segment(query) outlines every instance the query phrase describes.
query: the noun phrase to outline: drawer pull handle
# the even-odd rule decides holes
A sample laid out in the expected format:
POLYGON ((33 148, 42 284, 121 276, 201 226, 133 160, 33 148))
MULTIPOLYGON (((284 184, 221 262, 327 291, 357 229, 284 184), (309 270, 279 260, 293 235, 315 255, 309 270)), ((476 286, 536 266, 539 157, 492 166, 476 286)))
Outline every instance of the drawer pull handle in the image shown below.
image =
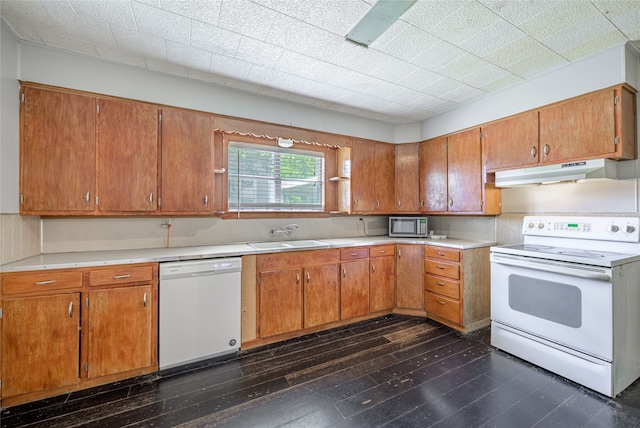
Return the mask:
POLYGON ((123 274, 121 275, 115 275, 111 278, 116 279, 125 279, 131 277, 131 274, 123 274))
POLYGON ((358 256, 358 253, 357 252, 355 253, 351 253, 351 256, 355 256, 353 257, 358 256))
POLYGON ((445 256, 445 253, 440 252, 436 253, 439 255, 437 256, 445 256))
POLYGON ((445 269, 445 267, 443 266, 437 265, 436 267, 439 269, 445 269))
POLYGON ((48 280, 44 281, 40 281, 34 282, 34 285, 47 285, 52 284, 56 282, 55 280, 48 280))
POLYGON ((384 254, 385 252, 385 250, 380 250, 379 252, 380 254, 384 254))
POLYGON ((68 311, 69 317, 72 317, 73 315, 73 301, 69 303, 68 311))
POLYGON ((440 286, 444 286, 446 285, 442 282, 439 281, 435 283, 440 286))
POLYGON ((447 303, 442 301, 437 301, 437 303, 441 305, 445 305, 447 303))

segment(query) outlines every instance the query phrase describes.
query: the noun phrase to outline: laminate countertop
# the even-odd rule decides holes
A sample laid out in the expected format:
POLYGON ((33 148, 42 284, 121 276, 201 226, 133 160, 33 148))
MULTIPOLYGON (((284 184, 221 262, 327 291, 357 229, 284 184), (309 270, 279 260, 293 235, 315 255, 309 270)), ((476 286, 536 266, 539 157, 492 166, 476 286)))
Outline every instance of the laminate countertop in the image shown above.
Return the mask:
POLYGON ((46 253, 6 264, 0 266, 0 272, 11 272, 86 267, 96 267, 110 265, 155 262, 165 262, 239 256, 245 255, 318 249, 339 248, 388 244, 412 244, 421 245, 426 244, 454 248, 462 250, 496 245, 496 242, 461 239, 457 238, 437 239, 391 238, 387 236, 372 236, 368 237, 337 238, 297 241, 299 240, 284 240, 279 242, 303 243, 313 241, 319 244, 311 246, 295 246, 272 249, 259 249, 254 247, 249 243, 238 243, 201 246, 115 250, 56 253, 46 253))

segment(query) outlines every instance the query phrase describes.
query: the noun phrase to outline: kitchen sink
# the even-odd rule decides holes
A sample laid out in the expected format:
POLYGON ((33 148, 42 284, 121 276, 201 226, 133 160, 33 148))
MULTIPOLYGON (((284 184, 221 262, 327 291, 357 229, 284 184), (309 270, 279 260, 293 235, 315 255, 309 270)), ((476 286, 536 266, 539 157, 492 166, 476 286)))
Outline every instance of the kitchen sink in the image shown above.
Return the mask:
POLYGON ((254 248, 260 250, 276 250, 299 249, 310 248, 323 247, 327 247, 331 245, 322 241, 312 240, 299 240, 297 241, 287 241, 251 243, 247 244, 254 248))

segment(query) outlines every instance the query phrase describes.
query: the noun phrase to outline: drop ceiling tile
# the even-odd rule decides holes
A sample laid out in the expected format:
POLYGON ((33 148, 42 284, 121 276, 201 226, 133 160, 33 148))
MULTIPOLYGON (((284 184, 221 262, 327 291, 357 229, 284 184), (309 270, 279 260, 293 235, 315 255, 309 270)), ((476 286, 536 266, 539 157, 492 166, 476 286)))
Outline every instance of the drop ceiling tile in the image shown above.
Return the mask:
POLYGON ((422 92, 436 96, 440 97, 440 94, 446 93, 455 89, 463 84, 459 81, 446 77, 442 77, 442 78, 423 88, 422 92))
POLYGON ((269 32, 278 13, 260 5, 247 0, 226 0, 222 2, 218 24, 220 27, 240 34, 247 35, 260 40, 264 40, 269 32))
POLYGON ((347 0, 336 0, 328 1, 316 1, 310 2, 311 6, 306 15, 300 19, 310 24, 341 36, 345 36, 360 20, 366 14, 371 7, 367 4, 359 1, 347 0))
POLYGON ((492 25, 488 27, 459 44, 461 48, 480 57, 484 57, 489 54, 524 37, 526 34, 511 24, 503 20, 499 20, 492 25))
POLYGON ((434 105, 428 110, 432 112, 434 116, 448 111, 457 107, 461 105, 460 104, 456 102, 448 100, 444 100, 439 104, 434 105))
POLYGON ((106 2, 79 0, 70 0, 71 5, 79 17, 87 17, 93 21, 98 22, 104 22, 133 30, 137 29, 130 0, 114 0, 106 2))
POLYGON ((166 52, 164 39, 144 34, 121 27, 113 27, 112 30, 113 35, 119 47, 124 53, 132 55, 141 55, 145 57, 166 58, 166 52))
POLYGON ((617 44, 623 43, 627 41, 623 34, 616 29, 615 29, 607 33, 599 35, 595 38, 582 43, 579 43, 569 49, 562 51, 561 53, 563 57, 573 61, 595 53, 617 44))
POLYGON ((438 73, 456 80, 462 80, 462 78, 487 65, 488 62, 472 54, 467 54, 449 63, 437 70, 438 73))
POLYGON ((100 58, 113 62, 118 63, 134 66, 142 68, 146 68, 146 63, 143 55, 137 54, 131 54, 127 52, 120 49, 104 45, 95 45, 96 49, 100 58))
POLYGON ((421 54, 412 61, 415 64, 428 70, 435 71, 440 69, 451 62, 468 54, 466 51, 445 41, 440 41, 421 54))
POLYGON ((290 16, 297 19, 302 20, 308 15, 309 11, 317 0, 298 0, 294 1, 288 0, 254 0, 254 2, 279 13, 290 16))
POLYGON ((524 79, 520 77, 510 73, 500 77, 481 86, 478 88, 487 92, 491 92, 498 91, 518 83, 522 82, 524 79))
POLYGON ((415 72, 420 70, 420 67, 414 65, 406 61, 393 57, 391 57, 370 72, 371 76, 390 82, 396 82, 406 77, 415 72))
POLYGON ((116 48, 116 42, 114 38, 109 24, 103 21, 97 21, 92 18, 80 19, 70 7, 67 9, 55 9, 50 11, 49 15, 57 28, 56 32, 58 36, 63 36, 83 42, 91 42, 97 44, 104 44, 116 48))
POLYGON ((415 101, 403 103, 413 108, 424 110, 429 110, 433 107, 440 104, 443 100, 441 98, 426 94, 423 94, 420 98, 416 98, 415 101))
POLYGON ((523 1, 501 0, 477 0, 481 3, 513 24, 518 25, 535 17, 556 6, 560 0, 533 0, 523 1))
POLYGON ((228 77, 206 71, 199 70, 193 69, 188 69, 188 76, 191 78, 219 85, 225 85, 228 77))
POLYGON ((395 83, 405 87, 417 90, 421 90, 425 87, 437 81, 441 78, 441 75, 431 71, 419 67, 416 71, 397 81, 395 83))
POLYGON ((505 66, 506 69, 521 77, 528 78, 538 75, 551 69, 554 69, 568 63, 568 61, 556 53, 548 49, 542 49, 525 58, 522 59, 512 64, 505 66))
POLYGON ((430 0, 428 1, 418 1, 400 17, 400 19, 426 31, 430 31, 434 27, 446 19, 459 9, 467 4, 469 0, 430 0))
POLYGON ((500 18, 498 15, 483 5, 474 1, 475 2, 469 2, 464 5, 445 18, 429 30, 433 34, 441 38, 454 44, 460 43, 481 32, 486 28, 491 26, 497 22, 500 18))
POLYGON ((222 0, 160 0, 161 8, 169 12, 212 25, 217 25, 219 19, 222 0))
POLYGON ((295 19, 282 15, 278 15, 275 20, 265 40, 265 42, 312 57, 319 58, 324 50, 327 43, 335 40, 337 36, 331 33, 295 19))
POLYGON ((167 40, 166 44, 167 60, 173 63, 185 66, 191 68, 205 71, 208 70, 211 63, 212 54, 210 52, 167 40))
POLYGON ((50 31, 54 31, 56 27, 43 6, 43 2, 30 2, 7 0, 2 0, 0 3, 0 17, 17 36, 25 40, 32 41, 38 43, 44 43, 38 32, 50 31))
POLYGON ((249 81, 265 87, 272 88, 278 88, 285 79, 287 77, 287 73, 265 67, 254 65, 248 74, 247 79, 249 81))
POLYGON ((239 60, 222 55, 216 54, 212 54, 211 63, 209 70, 213 73, 237 79, 241 80, 245 80, 252 67, 251 63, 239 60))
POLYGON ((134 15, 138 28, 142 33, 174 41, 185 44, 189 44, 190 40, 190 19, 185 17, 134 1, 132 4, 134 15))
POLYGON ((418 56, 440 41, 437 37, 425 31, 413 26, 408 26, 395 37, 383 45, 376 44, 375 47, 382 52, 386 53, 394 57, 409 61, 418 56))
POLYGON ((484 66, 478 68, 466 75, 461 79, 464 83, 475 88, 481 88, 488 83, 511 74, 506 70, 489 63, 484 66))
POLYGON ((379 83, 375 85, 364 91, 365 94, 378 98, 387 100, 392 97, 397 93, 403 90, 403 87, 391 82, 379 81, 379 83))
POLYGON ((484 57, 485 60, 501 67, 506 67, 511 64, 524 60, 537 52, 545 49, 545 47, 538 41, 529 36, 525 36, 492 52, 484 57))
POLYGON ((285 50, 283 48, 248 37, 242 36, 237 47, 235 58, 241 60, 254 63, 254 64, 266 67, 273 68, 285 50))
POLYGON ((225 85, 232 88, 237 89, 249 93, 258 93, 262 88, 262 86, 245 80, 241 80, 232 78, 228 78, 225 85))
POLYGON ((87 55, 93 57, 98 57, 99 55, 94 43, 90 41, 69 37, 67 35, 56 32, 48 32, 42 34, 42 38, 46 41, 47 46, 65 50, 76 53, 87 55))
POLYGON ((543 38, 541 42, 551 49, 559 53, 565 51, 589 41, 617 29, 603 16, 599 14, 590 17, 573 25, 571 25, 562 30, 543 38))
POLYGON ((241 39, 241 36, 228 30, 197 21, 191 21, 191 46, 210 51, 213 53, 231 56, 235 56, 241 39))
POLYGON ((407 88, 403 88, 403 89, 397 92, 388 98, 390 102, 391 101, 399 104, 406 105, 412 105, 419 101, 427 96, 422 92, 407 88))
POLYGON ((585 2, 581 3, 581 7, 576 7, 575 1, 558 1, 556 5, 525 21, 520 24, 520 28, 525 32, 535 38, 539 39, 543 39, 564 30, 569 26, 579 24, 580 22, 599 14, 599 10, 590 2, 585 2))
POLYGON ((326 40, 324 48, 317 58, 324 61, 346 68, 356 71, 366 72, 377 67, 389 58, 387 55, 374 49, 370 49, 348 42, 342 37, 336 37, 326 40))
POLYGON ((441 98, 457 103, 462 104, 472 101, 486 94, 486 92, 479 89, 475 88, 465 85, 460 85, 459 87, 452 90, 441 95, 441 98))
POLYGON ((593 0, 593 2, 606 17, 612 21, 629 39, 634 40, 640 39, 640 1, 634 0, 625 1, 619 0, 593 0))

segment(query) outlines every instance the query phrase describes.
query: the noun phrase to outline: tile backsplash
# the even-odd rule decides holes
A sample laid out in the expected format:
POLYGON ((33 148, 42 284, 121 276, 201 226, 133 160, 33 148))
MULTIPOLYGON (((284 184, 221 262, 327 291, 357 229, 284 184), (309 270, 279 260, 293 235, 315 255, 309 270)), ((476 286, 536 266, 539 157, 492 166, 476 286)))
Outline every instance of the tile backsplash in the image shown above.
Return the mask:
POLYGON ((32 216, 22 216, 15 214, 1 214, 0 219, 0 264, 8 263, 32 256, 40 254, 41 250, 41 239, 40 218, 32 216))

